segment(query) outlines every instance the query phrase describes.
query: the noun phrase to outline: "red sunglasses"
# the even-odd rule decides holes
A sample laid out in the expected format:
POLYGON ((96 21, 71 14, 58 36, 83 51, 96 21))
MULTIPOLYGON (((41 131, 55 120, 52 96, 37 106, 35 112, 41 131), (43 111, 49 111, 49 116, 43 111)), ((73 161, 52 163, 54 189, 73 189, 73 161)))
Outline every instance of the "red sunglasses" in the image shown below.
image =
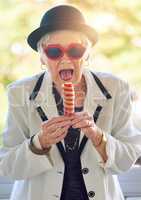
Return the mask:
POLYGON ((52 44, 48 45, 45 49, 44 47, 44 51, 46 55, 49 59, 55 60, 59 59, 64 56, 64 53, 66 53, 69 58, 72 59, 79 59, 83 56, 86 49, 82 44, 76 43, 72 43, 66 48, 65 48, 59 44, 52 44))

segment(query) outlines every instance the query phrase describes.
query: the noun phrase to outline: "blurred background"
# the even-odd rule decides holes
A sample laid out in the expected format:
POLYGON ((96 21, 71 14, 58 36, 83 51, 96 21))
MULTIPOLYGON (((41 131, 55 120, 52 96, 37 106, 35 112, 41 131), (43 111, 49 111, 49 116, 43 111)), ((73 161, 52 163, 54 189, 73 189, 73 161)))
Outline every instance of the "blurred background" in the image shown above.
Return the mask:
MULTIPOLYGON (((126 0, 87 0, 83 1, 71 0, 58 1, 50 0, 0 0, 0 43, 0 103, 1 107, 0 118, 0 134, 4 126, 7 108, 6 86, 13 81, 28 76, 35 74, 41 71, 41 67, 38 54, 31 49, 27 44, 26 39, 28 34, 39 26, 40 20, 44 12, 52 6, 63 3, 69 3, 78 6, 84 13, 89 24, 95 28, 99 34, 99 41, 93 49, 92 56, 93 61, 92 64, 94 69, 98 71, 103 71, 112 73, 128 81, 132 88, 140 95, 141 87, 141 10, 141 0, 136 0, 132 1, 126 0)), ((0 144, 2 143, 0 138, 0 144)))

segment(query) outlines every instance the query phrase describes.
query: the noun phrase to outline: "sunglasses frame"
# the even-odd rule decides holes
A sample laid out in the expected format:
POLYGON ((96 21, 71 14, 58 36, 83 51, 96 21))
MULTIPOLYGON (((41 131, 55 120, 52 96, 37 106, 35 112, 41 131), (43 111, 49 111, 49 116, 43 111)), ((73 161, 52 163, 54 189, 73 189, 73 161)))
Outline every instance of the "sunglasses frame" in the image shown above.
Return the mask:
POLYGON ((86 50, 86 47, 79 43, 72 43, 67 46, 69 47, 66 47, 66 48, 59 44, 50 44, 46 46, 48 47, 44 48, 44 52, 49 59, 53 60, 57 60, 64 56, 64 54, 68 54, 67 55, 69 58, 75 60, 73 59, 77 60, 83 57, 84 54, 86 50), (82 49, 83 50, 83 54, 80 56, 76 57, 69 55, 69 51, 71 48, 75 48, 73 47, 78 47, 82 49), (48 56, 47 50, 48 52, 49 48, 59 48, 57 49, 61 50, 61 52, 59 56, 58 57, 54 57, 48 56))

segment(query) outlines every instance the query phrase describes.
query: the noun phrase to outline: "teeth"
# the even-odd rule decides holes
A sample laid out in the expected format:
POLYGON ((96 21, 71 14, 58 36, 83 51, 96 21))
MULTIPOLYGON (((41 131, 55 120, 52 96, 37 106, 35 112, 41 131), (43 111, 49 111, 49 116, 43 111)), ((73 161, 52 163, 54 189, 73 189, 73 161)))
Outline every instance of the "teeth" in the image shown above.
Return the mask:
POLYGON ((73 69, 63 69, 61 70, 60 71, 60 72, 64 71, 65 72, 69 72, 67 71, 73 72, 73 69))
POLYGON ((72 79, 73 74, 73 70, 71 69, 62 69, 64 70, 60 70, 59 74, 60 74, 61 79, 66 81, 72 79))

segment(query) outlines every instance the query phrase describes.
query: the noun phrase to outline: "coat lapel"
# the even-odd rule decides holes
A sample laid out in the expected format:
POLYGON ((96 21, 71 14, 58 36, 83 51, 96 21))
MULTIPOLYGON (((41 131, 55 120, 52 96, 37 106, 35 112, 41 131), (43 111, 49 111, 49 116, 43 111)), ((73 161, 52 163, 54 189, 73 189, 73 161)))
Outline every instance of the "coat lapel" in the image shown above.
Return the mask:
MULTIPOLYGON (((36 107, 41 106, 41 107, 44 111, 48 119, 50 119, 53 117, 58 116, 57 106, 55 100, 52 89, 52 81, 50 73, 47 71, 45 74, 40 90, 35 100, 34 99, 34 104, 36 107)), ((87 111, 92 117, 98 106, 102 106, 101 107, 105 106, 107 99, 104 95, 100 89, 98 85, 94 79, 92 74, 91 73, 88 69, 84 69, 83 72, 83 74, 85 78, 87 86, 87 92, 86 97, 84 103, 84 111, 87 111)), ((81 143, 81 141, 84 135, 84 134, 81 130, 80 141, 81 143)), ((64 146, 64 141, 62 141, 62 142, 64 146)))
MULTIPOLYGON (((103 108, 103 105, 104 107, 107 101, 107 98, 104 96, 96 82, 93 77, 92 73, 87 69, 85 69, 83 73, 84 74, 87 86, 87 92, 84 104, 84 111, 88 112, 91 116, 93 116, 95 112, 99 105, 100 106, 103 108)), ((82 139, 84 135, 84 134, 85 133, 81 132, 80 143, 82 139)))
POLYGON ((53 117, 58 116, 58 114, 56 104, 53 93, 52 92, 52 82, 50 73, 47 71, 45 74, 39 93, 36 98, 35 101, 37 106, 40 105, 44 111, 48 118, 49 119, 51 119, 53 117))

